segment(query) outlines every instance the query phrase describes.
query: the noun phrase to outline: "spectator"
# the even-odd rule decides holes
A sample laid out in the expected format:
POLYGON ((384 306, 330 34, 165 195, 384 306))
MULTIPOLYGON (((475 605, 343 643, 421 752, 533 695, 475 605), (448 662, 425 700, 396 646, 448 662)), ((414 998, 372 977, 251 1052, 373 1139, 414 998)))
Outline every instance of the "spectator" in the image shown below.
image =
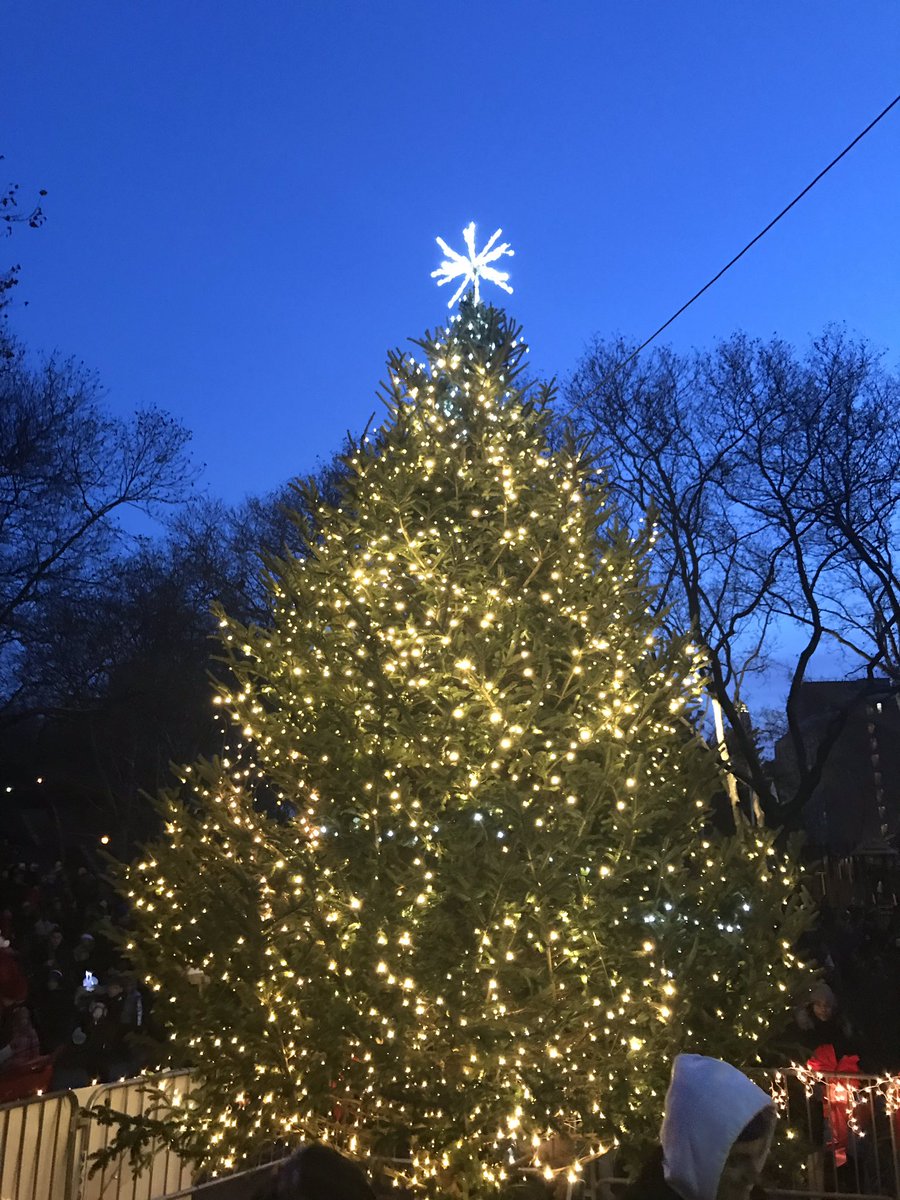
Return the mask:
POLYGON ((50 1054, 66 1043, 70 1035, 73 1021, 73 1005, 71 995, 64 989, 62 973, 55 969, 50 969, 43 980, 42 985, 36 993, 34 1009, 35 1021, 42 1044, 50 1054))
POLYGON ((46 941, 46 956, 43 961, 44 965, 49 969, 57 969, 63 977, 70 973, 71 963, 71 956, 64 944, 63 933, 58 927, 51 930, 46 941))
POLYGON ((72 953, 72 960, 76 971, 79 975, 89 970, 96 974, 95 947, 95 938, 89 933, 83 933, 75 947, 72 953))
POLYGON ((20 1070, 40 1057, 40 1044, 28 1010, 23 1004, 13 1010, 11 1020, 11 1036, 6 1046, 0 1047, 0 1071, 15 1071, 20 1070))
POLYGON ((120 973, 116 971, 109 971, 106 976, 101 991, 111 1020, 116 1024, 120 1024, 125 997, 124 986, 124 981, 120 973))
POLYGON ((795 1011, 794 1020, 800 1043, 810 1054, 822 1045, 831 1045, 838 1060, 852 1051, 853 1032, 849 1023, 839 1010, 837 996, 827 983, 819 983, 814 988, 805 1004, 795 1011))
POLYGON ((75 902, 79 915, 83 917, 89 905, 97 898, 99 890, 97 879, 82 865, 77 871, 72 887, 75 902))
POLYGON ((82 1060, 91 1079, 107 1080, 113 1077, 112 1067, 116 1056, 116 1039, 118 1031, 111 1021, 105 1004, 99 998, 90 1003, 87 1021, 80 1024, 86 1036, 82 1049, 82 1060))
POLYGON ((0 937, 0 1009, 23 1004, 28 994, 28 987, 27 980, 20 966, 17 958, 8 940, 0 937))
POLYGON ((660 1145, 625 1193, 625 1200, 745 1200, 763 1195, 758 1185, 774 1132, 776 1113, 771 1098, 734 1067, 720 1060, 692 1054, 682 1054, 675 1058, 660 1135, 660 1145))
POLYGON ((330 1147, 319 1143, 312 1143, 302 1147, 287 1160, 278 1172, 274 1182, 266 1185, 258 1200, 375 1200, 375 1194, 359 1167, 330 1147))
POLYGON ((42 908, 38 914, 33 926, 33 931, 34 937, 41 941, 45 941, 56 926, 56 922, 50 917, 46 911, 42 908))

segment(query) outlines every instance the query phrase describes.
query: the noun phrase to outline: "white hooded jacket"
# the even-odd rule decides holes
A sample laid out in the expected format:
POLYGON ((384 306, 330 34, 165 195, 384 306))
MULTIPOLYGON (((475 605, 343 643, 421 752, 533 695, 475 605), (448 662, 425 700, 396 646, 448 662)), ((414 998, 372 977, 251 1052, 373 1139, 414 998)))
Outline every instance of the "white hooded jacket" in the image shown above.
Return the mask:
POLYGON ((665 1182, 685 1200, 715 1200, 724 1166, 735 1141, 750 1121, 765 1109, 772 1110, 773 1120, 759 1149, 760 1169, 767 1154, 774 1124, 774 1111, 771 1097, 730 1064, 716 1059, 694 1054, 680 1054, 675 1060, 660 1134, 665 1182))

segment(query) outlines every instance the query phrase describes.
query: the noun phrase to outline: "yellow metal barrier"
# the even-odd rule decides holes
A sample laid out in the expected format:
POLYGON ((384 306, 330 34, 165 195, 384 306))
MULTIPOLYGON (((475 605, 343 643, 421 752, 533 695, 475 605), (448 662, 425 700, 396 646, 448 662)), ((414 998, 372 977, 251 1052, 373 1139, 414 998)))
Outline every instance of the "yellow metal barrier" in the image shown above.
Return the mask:
MULTIPOLYGON (((193 1167, 178 1158, 169 1148, 162 1145, 150 1149, 151 1159, 148 1167, 135 1176, 129 1162, 118 1159, 106 1167, 91 1174, 94 1153, 106 1148, 114 1136, 115 1130, 88 1119, 84 1124, 77 1173, 80 1177, 72 1200, 159 1200, 190 1188, 193 1181, 193 1167)), ((96 1109, 108 1104, 112 1109, 134 1116, 145 1115, 158 1101, 158 1097, 151 1097, 150 1092, 163 1092, 176 1106, 190 1084, 190 1073, 186 1071, 172 1071, 144 1079, 125 1080, 100 1086, 91 1092, 84 1104, 85 1108, 96 1109)))
POLYGON ((60 1092, 0 1106, 0 1197, 4 1200, 70 1200, 79 1134, 77 1097, 71 1092, 60 1092))

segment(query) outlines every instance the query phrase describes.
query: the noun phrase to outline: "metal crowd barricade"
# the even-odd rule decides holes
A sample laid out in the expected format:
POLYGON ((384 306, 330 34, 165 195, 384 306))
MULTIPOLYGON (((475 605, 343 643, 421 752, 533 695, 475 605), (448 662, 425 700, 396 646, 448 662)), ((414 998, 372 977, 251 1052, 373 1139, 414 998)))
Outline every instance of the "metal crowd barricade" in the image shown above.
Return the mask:
POLYGON ((78 1104, 73 1092, 61 1092, 0 1106, 0 1196, 5 1200, 69 1200, 72 1194, 73 1170, 77 1154, 78 1124, 78 1104))
MULTIPOLYGON (((194 1173, 191 1164, 184 1162, 166 1145, 150 1146, 150 1164, 135 1175, 127 1158, 119 1157, 106 1166, 92 1172, 94 1153, 108 1147, 115 1136, 115 1129, 89 1119, 82 1126, 83 1134, 76 1171, 77 1181, 72 1200, 160 1200, 183 1192, 191 1187, 194 1173)), ((113 1109, 131 1116, 145 1115, 153 1109, 153 1116, 161 1117, 159 1092, 168 1098, 173 1106, 178 1104, 190 1084, 190 1073, 186 1071, 171 1071, 143 1079, 125 1080, 100 1086, 93 1091, 83 1107, 96 1110, 107 1104, 113 1109)))
POLYGON ((227 1197, 229 1182, 246 1174, 248 1178, 272 1168, 270 1164, 204 1184, 195 1183, 195 1170, 164 1144, 149 1147, 149 1163, 136 1174, 127 1158, 118 1158, 94 1171, 94 1154, 107 1148, 115 1137, 115 1127, 100 1123, 81 1112, 106 1106, 134 1117, 152 1112, 156 1118, 164 1117, 166 1098, 175 1106, 190 1086, 190 1072, 174 1071, 88 1088, 45 1095, 0 1106, 0 1200, 168 1200, 195 1195, 227 1197))
MULTIPOLYGON (((111 1144, 116 1129, 81 1115, 81 1111, 106 1105, 135 1117, 151 1111, 163 1118, 167 1102, 175 1105, 188 1090, 191 1074, 181 1070, 149 1077, 103 1085, 80 1093, 62 1092, 0 1106, 0 1200, 177 1200, 191 1196, 227 1199, 254 1175, 254 1186, 265 1166, 201 1184, 192 1168, 163 1144, 151 1148, 149 1164, 135 1175, 128 1159, 118 1159, 92 1173, 93 1155, 111 1144)), ((799 1151, 795 1170, 768 1191, 773 1200, 898 1200, 900 1193, 900 1079, 864 1076, 813 1074, 799 1067, 752 1073, 759 1085, 771 1092, 799 1151)), ((570 1188, 571 1200, 616 1200, 624 1189, 613 1153, 587 1166, 581 1181, 570 1188)))
POLYGON ((813 1073, 801 1066, 752 1074, 760 1086, 772 1093, 789 1138, 802 1148, 798 1175, 778 1195, 900 1198, 900 1154, 897 1147, 900 1136, 900 1086, 895 1078, 835 1073, 813 1073))

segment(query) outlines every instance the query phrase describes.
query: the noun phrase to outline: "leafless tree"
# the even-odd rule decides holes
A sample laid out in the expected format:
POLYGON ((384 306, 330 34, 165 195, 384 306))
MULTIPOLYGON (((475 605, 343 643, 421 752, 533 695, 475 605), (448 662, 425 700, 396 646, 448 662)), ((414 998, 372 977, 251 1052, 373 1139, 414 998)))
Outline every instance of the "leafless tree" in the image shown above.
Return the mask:
MULTIPOLYGON (((32 229, 40 228, 46 219, 41 202, 47 193, 43 188, 38 191, 38 199, 24 207, 20 206, 20 188, 18 184, 13 183, 0 190, 0 232, 10 237, 17 226, 25 226, 32 229)), ((20 267, 16 263, 0 272, 0 357, 11 357, 14 352, 7 339, 3 335, 6 312, 11 302, 13 288, 17 287, 20 267)), ((0 163, 4 157, 0 155, 0 163)))
POLYGON ((186 450, 189 434, 175 419, 158 409, 143 409, 124 421, 103 410, 97 381, 79 365, 50 359, 36 368, 28 364, 24 351, 17 347, 10 358, 0 358, 0 712, 18 711, 27 682, 20 669, 27 646, 41 636, 48 608, 67 599, 86 611, 106 584, 126 537, 118 518, 129 508, 154 515, 185 498, 193 473, 186 450))
POLYGON ((861 668, 899 678, 900 587, 896 552, 900 514, 900 434, 896 420, 900 384, 867 345, 832 329, 800 356, 784 342, 733 337, 708 353, 677 354, 665 349, 631 359, 627 344, 596 342, 566 388, 572 419, 607 464, 611 491, 629 522, 651 520, 656 527, 655 578, 660 617, 671 629, 687 633, 706 649, 710 694, 721 707, 731 751, 729 769, 753 791, 770 820, 782 822, 798 813, 810 798, 841 728, 840 719, 811 747, 798 719, 800 688, 829 647, 840 646, 861 668), (788 625, 797 637, 784 713, 800 781, 793 795, 778 799, 744 710, 747 677, 770 666, 775 643, 788 625))

